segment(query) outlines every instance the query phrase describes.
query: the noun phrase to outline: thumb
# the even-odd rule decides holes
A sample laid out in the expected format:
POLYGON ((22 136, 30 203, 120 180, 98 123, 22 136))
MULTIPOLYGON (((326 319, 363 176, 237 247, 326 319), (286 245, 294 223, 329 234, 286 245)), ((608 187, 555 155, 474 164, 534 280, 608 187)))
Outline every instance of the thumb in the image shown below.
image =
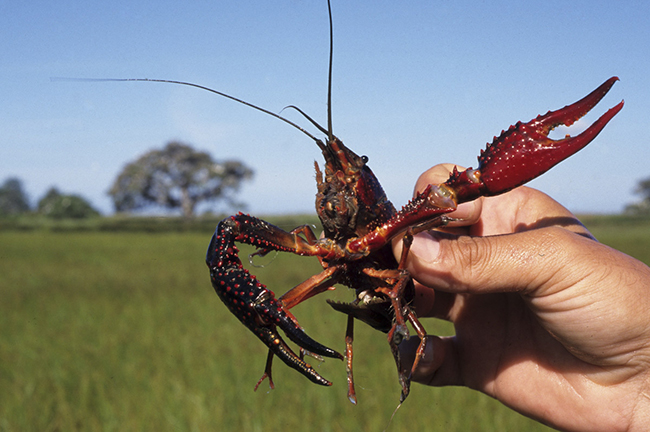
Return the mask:
POLYGON ((575 258, 574 250, 577 243, 590 240, 564 229, 555 226, 512 234, 486 237, 456 236, 439 232, 431 232, 421 233, 415 236, 408 258, 408 270, 417 281, 427 286, 446 291, 457 293, 520 292, 529 292, 567 277, 567 262, 575 258))

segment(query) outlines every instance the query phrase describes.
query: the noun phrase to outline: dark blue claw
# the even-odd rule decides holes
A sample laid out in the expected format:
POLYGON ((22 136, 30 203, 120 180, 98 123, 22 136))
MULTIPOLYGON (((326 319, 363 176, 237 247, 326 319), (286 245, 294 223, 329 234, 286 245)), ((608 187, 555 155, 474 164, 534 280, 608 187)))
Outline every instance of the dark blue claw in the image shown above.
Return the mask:
POLYGON ((333 358, 344 358, 341 354, 317 342, 308 336, 297 323, 293 317, 275 297, 274 293, 268 289, 243 267, 239 258, 235 240, 239 241, 239 224, 236 217, 229 217, 220 222, 211 240, 206 256, 206 263, 210 270, 211 282, 218 296, 233 314, 255 334, 269 349, 289 366, 297 370, 313 382, 322 385, 331 385, 331 383, 318 374, 313 368, 293 352, 278 333, 277 327, 281 328, 290 339, 304 349, 312 353, 333 358))

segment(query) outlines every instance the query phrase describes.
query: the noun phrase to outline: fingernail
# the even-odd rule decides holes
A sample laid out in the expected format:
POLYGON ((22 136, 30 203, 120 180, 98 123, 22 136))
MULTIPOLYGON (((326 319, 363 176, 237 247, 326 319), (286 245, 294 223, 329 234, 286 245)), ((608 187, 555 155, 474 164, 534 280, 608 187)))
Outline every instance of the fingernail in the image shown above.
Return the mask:
POLYGON ((433 340, 429 337, 427 337, 423 355, 414 372, 412 378, 414 382, 422 382, 427 380, 432 375, 433 375, 440 365, 439 359, 435 356, 433 340))
MULTIPOLYGON (((424 352, 417 366, 413 372, 412 379, 414 382, 427 383, 440 366, 442 359, 441 353, 437 353, 435 347, 441 345, 434 336, 427 336, 425 340, 424 352)), ((410 372, 421 340, 417 337, 412 337, 399 345, 400 354, 402 359, 402 365, 405 373, 410 372)))
POLYGON ((440 247, 439 240, 436 235, 428 232, 423 232, 414 236, 410 251, 410 253, 416 256, 420 260, 429 263, 435 262, 438 258, 440 251, 440 247))

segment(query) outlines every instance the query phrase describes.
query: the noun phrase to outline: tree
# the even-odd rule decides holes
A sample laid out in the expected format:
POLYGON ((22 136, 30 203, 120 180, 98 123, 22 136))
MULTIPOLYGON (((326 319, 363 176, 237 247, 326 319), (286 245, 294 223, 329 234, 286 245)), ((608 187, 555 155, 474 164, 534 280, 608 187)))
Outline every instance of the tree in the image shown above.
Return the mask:
POLYGON ((197 151, 187 144, 173 141, 169 143, 161 150, 151 150, 133 162, 126 165, 115 181, 108 193, 112 197, 116 211, 133 211, 156 205, 169 209, 180 209, 185 217, 193 217, 197 203, 224 199, 231 205, 236 205, 232 195, 237 192, 242 181, 252 178, 253 171, 241 162, 234 160, 216 161, 206 152, 197 151))
POLYGON ((650 214, 650 177, 639 181, 634 191, 635 195, 639 195, 643 198, 639 202, 627 205, 625 209, 625 213, 630 214, 650 214))
POLYGON ((39 201, 37 207, 37 212, 50 218, 61 219, 70 218, 79 219, 98 216, 99 212, 91 206, 91 204, 79 195, 68 195, 62 194, 53 186, 39 201))
POLYGON ((16 215, 28 212, 30 208, 27 196, 23 189, 21 181, 15 177, 11 177, 6 179, 4 183, 0 188, 0 216, 16 215))

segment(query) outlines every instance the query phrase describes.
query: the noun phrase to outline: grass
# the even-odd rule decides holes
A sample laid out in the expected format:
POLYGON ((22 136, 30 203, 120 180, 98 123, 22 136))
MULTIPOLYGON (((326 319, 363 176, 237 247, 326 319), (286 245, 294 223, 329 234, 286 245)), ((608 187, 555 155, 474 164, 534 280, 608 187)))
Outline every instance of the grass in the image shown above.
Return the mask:
POLYGON ((594 235, 599 241, 636 258, 650 265, 650 218, 605 216, 600 217, 594 216, 589 216, 581 219, 586 226, 594 235))
MULTIPOLYGON (((91 217, 83 219, 55 219, 33 213, 11 217, 0 217, 0 231, 39 231, 68 232, 89 232, 87 231, 152 233, 161 232, 197 232, 205 234, 211 232, 219 221, 226 215, 205 215, 189 219, 178 217, 163 216, 157 217, 136 217, 124 215, 119 215, 108 217, 91 217)), ((279 226, 284 227, 289 230, 301 224, 309 224, 316 225, 320 223, 316 215, 279 215, 271 216, 265 219, 279 226)))
MULTIPOLYGON (((59 232, 48 230, 0 231, 0 431, 136 430, 191 431, 213 430, 262 431, 289 430, 346 431, 384 431, 400 397, 395 367, 383 334, 358 324, 355 340, 355 372, 359 404, 353 407, 346 399, 345 371, 342 362, 330 359, 316 366, 321 374, 335 383, 331 388, 316 386, 277 360, 274 369, 275 390, 270 391, 265 383, 256 393, 251 390, 263 371, 266 355, 263 345, 226 310, 211 289, 203 255, 211 233, 184 232, 174 233, 101 232, 59 232)), ((543 431, 548 429, 515 413, 490 398, 462 388, 431 388, 414 385, 410 396, 396 414, 388 430, 502 431, 507 430, 543 431)), ((324 303, 327 293, 293 309, 311 337, 342 351, 345 319, 324 303)), ((253 272, 279 294, 319 270, 316 259, 280 255, 262 258, 253 272)), ((650 230, 647 223, 588 225, 599 239, 650 263, 650 230)), ((425 324, 430 333, 449 334, 450 326, 431 320, 425 324)), ((351 293, 339 289, 333 294, 347 298, 351 293)))

